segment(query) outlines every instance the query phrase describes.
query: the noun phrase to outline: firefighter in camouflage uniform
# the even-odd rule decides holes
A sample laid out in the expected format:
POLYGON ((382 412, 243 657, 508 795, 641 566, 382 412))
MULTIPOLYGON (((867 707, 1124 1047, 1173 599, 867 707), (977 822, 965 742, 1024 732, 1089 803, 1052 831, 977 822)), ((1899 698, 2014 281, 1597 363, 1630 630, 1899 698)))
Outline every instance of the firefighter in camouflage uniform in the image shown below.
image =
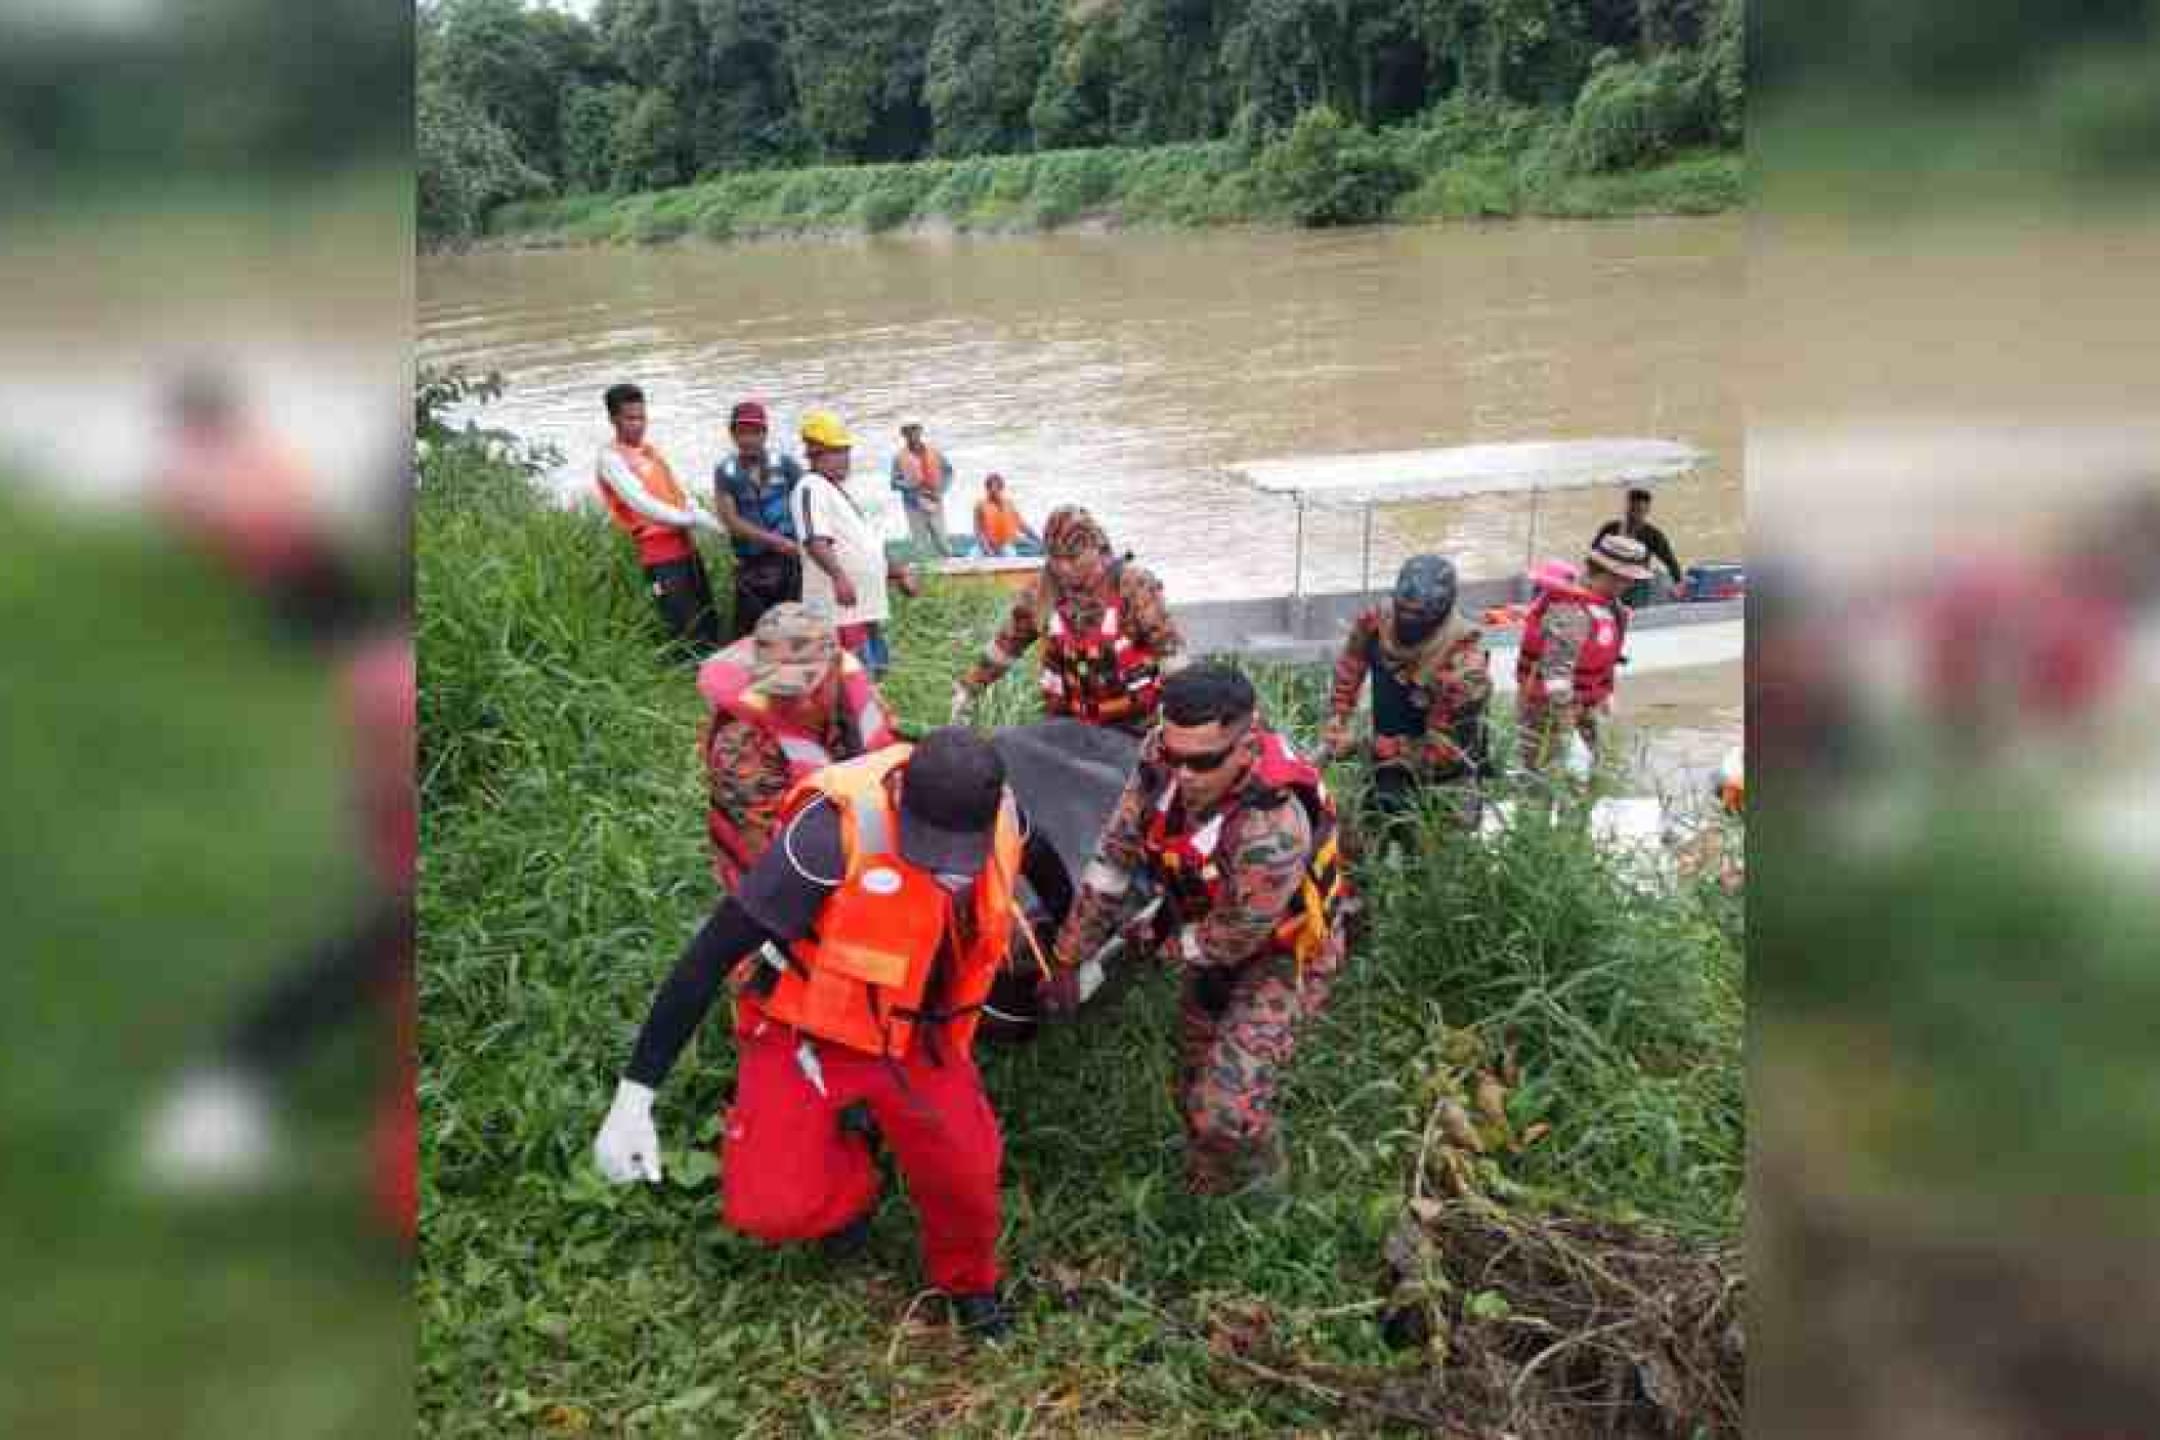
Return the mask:
POLYGON ((1336 810, 1316 767, 1260 722, 1250 680, 1230 667, 1203 663, 1182 671, 1163 686, 1161 727, 1152 735, 1084 874, 1082 892, 1060 934, 1043 1004, 1051 1013, 1070 1013, 1079 1003, 1079 967, 1116 934, 1136 879, 1147 879, 1165 899, 1157 929, 1161 957, 1182 972, 1177 1099, 1187 1132, 1187 1184, 1200 1195, 1282 1187, 1288 1158, 1275 1113, 1276 1095, 1304 1024, 1320 1011, 1345 957, 1342 904, 1347 888, 1338 850, 1336 810))
POLYGON ((1396 817, 1414 808, 1421 791, 1434 788, 1449 797, 1452 816, 1473 829, 1480 815, 1477 782, 1487 765, 1486 712, 1493 688, 1482 633, 1456 613, 1457 578, 1453 565, 1440 555, 1415 555, 1402 566, 1389 603, 1358 614, 1334 669, 1330 719, 1322 735, 1330 753, 1340 758, 1355 750, 1354 716, 1368 673, 1373 683, 1371 760, 1374 805, 1385 816, 1396 817))
POLYGON ((1051 513, 1043 529, 1047 559, 1040 583, 1021 593, 995 638, 954 687, 951 722, 963 723, 978 696, 1000 678, 1040 639, 1043 645, 1041 680, 1045 713, 1144 735, 1155 721, 1162 682, 1185 664, 1182 638, 1169 613, 1160 582, 1148 571, 1115 554, 1104 531, 1084 508, 1066 505, 1051 513))
POLYGON ((888 707, 862 664, 840 648, 832 622, 792 601, 765 610, 753 634, 719 651, 701 666, 697 684, 712 713, 703 743, 709 791, 707 824, 715 881, 730 891, 770 842, 786 795, 796 784, 829 765, 882 749, 897 742, 888 707))

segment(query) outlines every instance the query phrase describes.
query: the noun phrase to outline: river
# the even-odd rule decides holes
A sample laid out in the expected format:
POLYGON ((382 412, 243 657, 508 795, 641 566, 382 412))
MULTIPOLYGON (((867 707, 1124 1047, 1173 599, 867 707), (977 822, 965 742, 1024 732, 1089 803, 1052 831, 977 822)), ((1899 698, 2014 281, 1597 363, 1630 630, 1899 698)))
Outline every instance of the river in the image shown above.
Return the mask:
MULTIPOLYGON (((725 414, 744 395, 767 400, 784 428, 810 407, 834 408, 861 439, 856 462, 879 495, 900 421, 917 416, 957 464, 952 524, 963 529, 982 474, 1000 470, 1036 525, 1060 501, 1083 501, 1183 599, 1287 592, 1292 582, 1294 513, 1288 500, 1259 496, 1221 472, 1227 461, 1527 439, 1650 435, 1690 441, 1711 453, 1708 467, 1661 490, 1655 512, 1683 559, 1738 557, 1743 546, 1742 411, 1737 377, 1744 281, 1743 224, 1728 217, 1292 231, 1111 232, 1012 237, 915 236, 786 244, 571 250, 423 258, 418 275, 420 359, 503 371, 511 387, 488 421, 562 449, 561 490, 582 495, 605 427, 600 391, 625 378, 649 391, 653 439, 701 486, 726 447, 725 414)), ((1413 549, 1440 547, 1469 575, 1503 574, 1524 562, 1531 508, 1519 495, 1384 511, 1376 523, 1374 569, 1384 576, 1413 549)), ((1361 564, 1359 518, 1322 512, 1308 522, 1307 589, 1354 589, 1361 564)), ((1619 507, 1616 490, 1547 495, 1539 504, 1540 551, 1571 552, 1619 507)))

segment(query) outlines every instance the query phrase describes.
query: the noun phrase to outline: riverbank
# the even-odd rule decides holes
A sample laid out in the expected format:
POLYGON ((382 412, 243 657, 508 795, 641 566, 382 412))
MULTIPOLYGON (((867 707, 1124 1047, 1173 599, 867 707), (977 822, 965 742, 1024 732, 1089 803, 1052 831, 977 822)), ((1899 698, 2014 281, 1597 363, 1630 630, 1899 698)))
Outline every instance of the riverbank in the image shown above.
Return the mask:
POLYGON ((485 244, 510 248, 853 238, 881 233, 1034 233, 1071 228, 1192 228, 1240 224, 1293 225, 1717 214, 1745 202, 1745 162, 1739 151, 1698 149, 1637 170, 1584 170, 1568 162, 1564 131, 1547 125, 1464 146, 1443 130, 1418 128, 1313 138, 1293 152, 1294 138, 1256 151, 1227 140, 1137 149, 1098 149, 897 164, 744 172, 666 190, 626 195, 578 195, 504 205, 490 217, 485 244))
MULTIPOLYGON (((669 1181, 657 1189, 612 1189, 592 1174, 586 1145, 653 988, 710 905, 694 744, 702 710, 686 671, 659 662, 648 604, 621 538, 597 515, 555 506, 517 470, 451 441, 429 454, 416 523, 426 858, 421 896, 424 1206, 417 1396, 421 1433, 449 1437, 533 1426, 563 1433, 620 1429, 1011 1435, 1058 1407, 1053 1433, 1264 1434, 1354 1424, 1413 1394, 1435 1409, 1453 1404, 1446 1343, 1422 1358, 1388 1350, 1375 1323, 1410 1169, 1459 1055, 1503 1041, 1522 1074, 1504 1101, 1511 1125, 1537 1143, 1474 1160, 1476 1182, 1535 1211, 1541 1198, 1637 1219, 1714 1252, 1739 1234, 1743 1153, 1741 910, 1711 886, 1647 893, 1575 828, 1524 824, 1484 845, 1429 833, 1424 864, 1362 864, 1370 929, 1292 1074, 1285 1101, 1295 1180, 1281 1208, 1251 1211, 1182 1195, 1168 1074, 1173 1000, 1167 979, 1151 975, 1106 1014, 982 1056, 1007 1141, 1008 1287, 1024 1338, 992 1365, 954 1344, 919 1294, 910 1214, 896 1198, 877 1212, 869 1255, 851 1267, 755 1245, 715 1226, 712 1141, 734 1068, 729 1045, 710 1027, 685 1056, 658 1107, 669 1181), (1229 1345, 1239 1316, 1268 1328, 1247 1352, 1229 1345)), ((889 697, 904 722, 938 724, 954 677, 995 626, 997 599, 940 586, 899 608, 889 697)), ((1308 743, 1325 715, 1325 672, 1257 671, 1271 721, 1308 743)), ((1507 1312, 1504 1284, 1465 1273, 1445 1304, 1459 1324, 1507 1312)), ((986 697, 984 724, 1028 719, 1033 691, 1015 676, 986 697)), ((1337 766, 1347 804, 1357 805, 1358 776, 1337 766)))

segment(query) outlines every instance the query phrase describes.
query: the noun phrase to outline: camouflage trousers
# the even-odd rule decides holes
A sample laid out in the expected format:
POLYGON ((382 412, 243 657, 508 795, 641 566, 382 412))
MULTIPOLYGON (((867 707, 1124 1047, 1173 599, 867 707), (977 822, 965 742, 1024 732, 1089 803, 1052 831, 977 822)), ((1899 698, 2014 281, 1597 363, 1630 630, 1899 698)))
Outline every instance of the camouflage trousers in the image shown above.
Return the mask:
MULTIPOLYGON (((1566 741, 1561 712, 1548 704, 1524 702, 1518 712, 1517 733, 1519 767, 1526 772, 1542 774, 1560 761, 1566 741)), ((1601 709, 1579 707, 1575 707, 1575 728, 1595 757, 1599 750, 1601 709)))
POLYGON ((1194 1194, 1222 1196, 1255 1184, 1281 1180, 1287 1171, 1287 1155, 1274 1106, 1282 1078, 1295 1050, 1300 1026, 1323 1007, 1343 950, 1339 932, 1325 953, 1308 966, 1301 985, 1294 958, 1277 952, 1255 960, 1233 974, 1187 969, 1181 996, 1177 1097, 1187 1134, 1187 1186, 1194 1194))

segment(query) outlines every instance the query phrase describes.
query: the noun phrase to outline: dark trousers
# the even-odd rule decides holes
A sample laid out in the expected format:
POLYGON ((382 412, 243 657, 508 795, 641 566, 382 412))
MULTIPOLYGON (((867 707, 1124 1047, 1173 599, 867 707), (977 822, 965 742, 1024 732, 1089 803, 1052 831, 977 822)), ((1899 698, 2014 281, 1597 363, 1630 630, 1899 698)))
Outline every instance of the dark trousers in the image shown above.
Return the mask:
POLYGON ((694 554, 686 559, 645 567, 658 613, 669 635, 679 643, 693 648, 700 659, 721 647, 720 628, 708 576, 701 558, 694 554))
POLYGON ((778 604, 799 601, 801 596, 801 563, 791 556, 768 552, 754 555, 736 557, 732 615, 729 640, 738 639, 752 633, 761 617, 778 604))

